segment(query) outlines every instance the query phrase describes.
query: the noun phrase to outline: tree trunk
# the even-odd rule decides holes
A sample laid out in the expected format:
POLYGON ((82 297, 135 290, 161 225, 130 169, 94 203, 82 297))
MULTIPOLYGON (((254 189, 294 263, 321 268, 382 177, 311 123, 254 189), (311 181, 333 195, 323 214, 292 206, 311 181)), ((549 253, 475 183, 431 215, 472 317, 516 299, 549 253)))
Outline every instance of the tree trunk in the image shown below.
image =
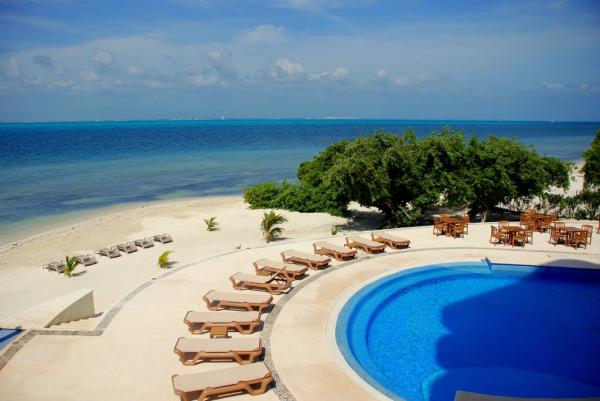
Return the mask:
POLYGON ((485 223, 487 219, 488 210, 487 208, 483 210, 482 209, 481 217, 482 215, 481 219, 482 223, 485 223))

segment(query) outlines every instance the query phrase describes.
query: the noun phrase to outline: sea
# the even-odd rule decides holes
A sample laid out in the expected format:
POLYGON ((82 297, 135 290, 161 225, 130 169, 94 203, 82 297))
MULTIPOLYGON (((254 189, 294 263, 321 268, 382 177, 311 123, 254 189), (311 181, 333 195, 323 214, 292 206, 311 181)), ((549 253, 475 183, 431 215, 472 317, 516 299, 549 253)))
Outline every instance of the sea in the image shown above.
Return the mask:
POLYGON ((350 139, 381 129, 398 135, 411 127, 421 137, 448 126, 469 136, 484 138, 490 135, 514 137, 523 144, 533 145, 540 154, 555 156, 564 160, 582 160, 582 152, 589 147, 600 122, 453 121, 333 119, 279 119, 275 120, 220 120, 128 121, 41 123, 0 123, 0 237, 5 236, 43 221, 58 220, 65 215, 130 203, 201 196, 241 194, 244 188, 265 181, 293 180, 299 163, 310 159, 330 144, 343 139, 350 139))

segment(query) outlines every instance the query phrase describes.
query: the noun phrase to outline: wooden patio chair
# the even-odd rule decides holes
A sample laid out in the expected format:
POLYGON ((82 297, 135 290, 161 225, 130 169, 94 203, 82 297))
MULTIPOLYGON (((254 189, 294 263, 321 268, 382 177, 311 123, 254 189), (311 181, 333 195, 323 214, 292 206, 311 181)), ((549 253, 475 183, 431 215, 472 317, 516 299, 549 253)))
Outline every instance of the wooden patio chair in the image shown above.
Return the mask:
POLYGON ((291 278, 280 273, 270 276, 257 275, 238 272, 229 277, 234 289, 238 290, 242 290, 246 289, 251 290, 261 290, 269 292, 270 294, 277 295, 282 293, 289 288, 292 282, 291 278))
POLYGON ((498 221, 498 225, 499 229, 501 227, 505 227, 510 225, 509 221, 498 221))
POLYGON ((571 239, 569 245, 573 246, 574 248, 578 248, 581 246, 583 246, 585 250, 587 248, 588 240, 588 236, 586 231, 584 230, 579 231, 579 232, 574 234, 571 239))
POLYGON ((593 231, 593 227, 594 226, 585 224, 581 226, 582 230, 585 230, 587 237, 587 244, 591 245, 591 240, 593 231))
POLYGON ((193 400, 204 401, 209 397, 219 397, 223 395, 244 392, 253 395, 263 394, 273 380, 271 373, 264 363, 253 363, 230 368, 191 374, 172 376, 172 383, 175 394, 180 397, 180 401, 191 401, 193 400))
POLYGON ((531 244, 533 244, 533 239, 536 227, 534 222, 530 220, 526 224, 522 224, 521 227, 523 228, 527 238, 527 242, 531 244))
POLYGON ((329 257, 318 255, 314 255, 290 249, 281 252, 281 256, 284 262, 286 262, 304 265, 311 269, 317 269, 322 268, 328 266, 331 261, 329 257))
POLYGON ((329 256, 333 257, 337 260, 342 261, 352 259, 356 257, 357 250, 350 249, 335 245, 325 241, 320 241, 313 244, 314 253, 320 255, 325 256, 329 256))
POLYGON ((282 274, 294 280, 301 276, 305 275, 309 267, 295 264, 288 264, 263 258, 253 262, 256 274, 261 275, 265 275, 282 274))
POLYGON ((271 295, 258 293, 252 294, 236 292, 227 292, 211 290, 204 295, 203 299, 206 303, 209 310, 214 311, 225 309, 240 309, 250 311, 257 311, 262 313, 266 311, 270 308, 273 298, 271 295))
POLYGON ((549 243, 555 245, 555 246, 558 244, 565 243, 566 237, 566 233, 558 227, 551 227, 549 231, 550 231, 550 234, 549 243))
POLYGON ((507 238, 506 234, 501 231, 498 227, 492 225, 491 227, 490 242, 491 243, 495 245, 498 244, 502 243, 506 243, 507 239, 507 238))
POLYGON ((464 237, 465 233, 465 225, 464 221, 459 223, 453 224, 448 226, 448 235, 453 237, 454 238, 460 237, 464 237))
POLYGON ((188 311, 184 319, 184 323, 188 326, 189 331, 193 334, 201 334, 210 331, 212 332, 218 329, 224 330, 225 334, 229 331, 237 331, 242 334, 251 334, 262 322, 260 318, 260 313, 247 311, 236 312, 232 311, 204 312, 188 311))
POLYGON ((519 245, 520 246, 525 247, 525 244, 527 241, 528 236, 526 230, 519 230, 513 234, 511 241, 511 246, 519 245))
POLYGON ((223 361, 232 360, 242 365, 254 362, 259 357, 262 355, 263 351, 259 337, 232 338, 216 339, 179 337, 174 347, 174 353, 178 355, 181 363, 187 366, 192 366, 202 361, 219 360, 223 361))
POLYGON ((386 245, 381 243, 369 240, 356 236, 352 236, 350 237, 346 237, 346 242, 345 246, 349 248, 362 250, 365 252, 370 254, 384 252, 386 245))
POLYGON ((433 230, 433 235, 439 236, 440 235, 444 235, 445 233, 445 225, 440 218, 435 217, 434 219, 433 230))

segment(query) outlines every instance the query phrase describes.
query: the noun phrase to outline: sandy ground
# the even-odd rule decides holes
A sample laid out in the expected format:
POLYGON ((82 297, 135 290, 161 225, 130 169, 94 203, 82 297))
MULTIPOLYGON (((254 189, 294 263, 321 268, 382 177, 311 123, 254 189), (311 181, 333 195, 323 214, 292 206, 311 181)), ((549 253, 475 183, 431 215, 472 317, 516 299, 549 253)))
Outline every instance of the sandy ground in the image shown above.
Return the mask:
MULTIPOLYGON (((145 205, 108 214, 50 231, 6 246, 0 252, 0 322, 11 322, 11 316, 32 306, 83 288, 93 290, 97 312, 104 312, 116 301, 140 283, 162 272, 157 266, 158 256, 165 250, 173 251, 172 260, 180 264, 186 263, 240 247, 244 249, 264 245, 259 227, 263 211, 249 209, 240 196, 228 197, 212 197, 145 205), (75 277, 69 279, 64 276, 41 269, 42 265, 51 261, 64 259, 65 255, 90 253, 99 248, 164 232, 170 233, 174 239, 173 243, 163 245, 158 243, 153 247, 112 259, 97 256, 98 264, 77 269, 75 277), (208 232, 203 219, 216 215, 219 226, 218 231, 208 232)), ((288 220, 284 225, 285 231, 282 239, 291 239, 330 235, 331 226, 344 224, 347 220, 319 213, 308 214, 280 211, 288 220)))

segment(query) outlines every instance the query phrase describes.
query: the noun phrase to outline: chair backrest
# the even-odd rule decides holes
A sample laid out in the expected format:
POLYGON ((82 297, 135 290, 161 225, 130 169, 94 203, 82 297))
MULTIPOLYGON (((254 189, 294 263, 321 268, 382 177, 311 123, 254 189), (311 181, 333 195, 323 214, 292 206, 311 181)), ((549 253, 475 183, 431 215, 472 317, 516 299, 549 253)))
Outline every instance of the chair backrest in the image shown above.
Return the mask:
POLYGON ((593 229, 592 225, 585 225, 585 224, 581 226, 582 230, 584 230, 588 232, 588 233, 592 233, 593 229))
POLYGON ((498 224, 499 227, 502 227, 509 226, 509 222, 507 221, 499 221, 498 224))
POLYGON ((552 223, 554 227, 559 228, 564 228, 566 226, 565 222, 555 221, 552 223))
POLYGON ((536 212, 536 210, 531 208, 528 208, 525 213, 528 214, 532 214, 536 212))
POLYGON ((466 216, 463 216, 463 223, 467 223, 467 225, 470 221, 470 217, 468 215, 464 215, 466 216))
POLYGON ((498 229, 497 227, 492 225, 491 228, 491 232, 492 236, 493 234, 497 234, 499 230, 498 229))

